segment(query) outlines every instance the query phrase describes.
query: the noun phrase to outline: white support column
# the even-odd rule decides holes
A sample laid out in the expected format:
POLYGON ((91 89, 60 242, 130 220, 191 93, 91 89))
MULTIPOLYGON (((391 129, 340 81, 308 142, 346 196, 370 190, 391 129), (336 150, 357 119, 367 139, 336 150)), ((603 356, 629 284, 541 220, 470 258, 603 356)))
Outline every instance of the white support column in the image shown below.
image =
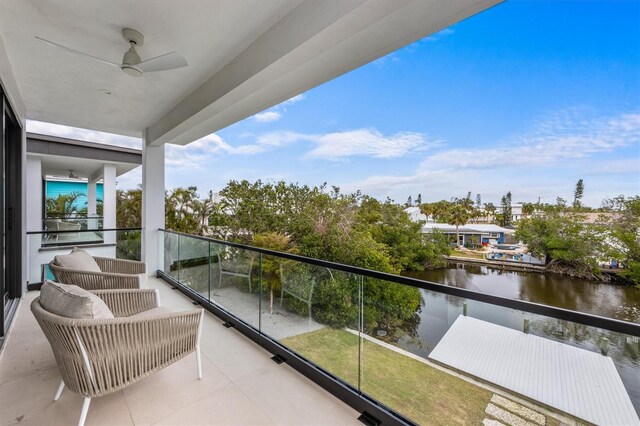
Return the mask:
POLYGON ((165 192, 164 145, 154 146, 147 145, 145 136, 143 143, 142 170, 142 225, 143 229, 142 250, 142 260, 146 262, 148 275, 155 276, 157 270, 161 268, 160 260, 160 238, 158 230, 165 227, 165 192))
POLYGON ((41 157, 37 156, 27 156, 26 179, 26 231, 38 231, 43 230, 43 216, 42 218, 43 205, 42 182, 43 178, 41 157))
POLYGON ((95 181, 90 178, 88 182, 87 199, 88 197, 87 212, 88 217, 92 217, 97 215, 97 186, 95 181))
MULTIPOLYGON (((26 156, 25 178, 24 182, 25 188, 24 193, 24 221, 25 231, 39 231, 44 229, 43 219, 43 195, 42 180, 43 178, 41 157, 35 156, 26 156)), ((26 239, 24 243, 25 259, 24 263, 26 271, 24 282, 40 282, 41 278, 41 269, 40 264, 36 260, 42 244, 43 235, 25 235, 26 239)))
MULTIPOLYGON (((103 225, 104 229, 111 229, 116 228, 116 166, 112 164, 105 164, 103 168, 103 225)), ((116 243, 116 232, 105 232, 104 239, 105 243, 116 243)))

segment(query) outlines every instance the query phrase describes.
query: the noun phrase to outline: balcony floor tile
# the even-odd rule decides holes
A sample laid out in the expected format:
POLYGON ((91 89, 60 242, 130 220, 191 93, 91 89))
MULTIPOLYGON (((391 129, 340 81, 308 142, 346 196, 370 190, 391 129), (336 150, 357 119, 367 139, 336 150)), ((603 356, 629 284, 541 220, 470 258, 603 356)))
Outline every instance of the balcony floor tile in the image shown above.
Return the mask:
MULTIPOLYGON (((358 413, 285 364, 277 365, 270 360, 271 354, 248 339, 236 330, 223 327, 220 319, 206 312, 201 343, 204 378, 197 381, 195 358, 192 354, 163 370, 119 392, 92 400, 86 425, 99 424, 123 425, 172 424, 190 425, 196 424, 356 424, 358 413)), ((67 390, 56 403, 52 398, 61 379, 49 345, 30 312, 29 305, 39 292, 29 292, 22 300, 13 326, 0 357, 0 424, 76 424, 82 403, 81 397, 67 390)), ((159 289, 162 304, 174 310, 193 309, 192 301, 160 280, 150 277, 148 287, 159 289)))

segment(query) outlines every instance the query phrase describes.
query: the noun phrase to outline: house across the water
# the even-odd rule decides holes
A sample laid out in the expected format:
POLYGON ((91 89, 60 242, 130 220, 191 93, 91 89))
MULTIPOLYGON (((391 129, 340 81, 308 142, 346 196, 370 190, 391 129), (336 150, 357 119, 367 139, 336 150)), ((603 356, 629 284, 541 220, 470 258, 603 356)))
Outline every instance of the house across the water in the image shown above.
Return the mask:
POLYGON ((492 224, 467 224, 460 226, 456 231, 456 226, 443 223, 428 223, 423 226, 422 230, 423 234, 431 234, 435 230, 443 233, 451 238, 454 243, 457 234, 459 237, 458 245, 469 247, 479 246, 483 244, 502 244, 506 243, 505 236, 514 234, 514 230, 505 228, 492 224))

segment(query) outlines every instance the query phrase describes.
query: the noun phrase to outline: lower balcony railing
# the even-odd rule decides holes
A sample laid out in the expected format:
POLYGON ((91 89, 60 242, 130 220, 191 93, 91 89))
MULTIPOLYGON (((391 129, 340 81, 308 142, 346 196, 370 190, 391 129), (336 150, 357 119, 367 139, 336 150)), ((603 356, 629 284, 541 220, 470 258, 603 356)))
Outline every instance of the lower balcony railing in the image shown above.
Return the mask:
POLYGON ((73 247, 80 247, 95 256, 109 257, 133 260, 141 260, 141 242, 142 228, 116 228, 114 229, 83 229, 48 231, 35 231, 27 232, 27 244, 29 269, 28 276, 28 284, 30 289, 36 289, 45 279, 54 279, 48 267, 48 263, 52 261, 57 254, 68 254, 73 247))
POLYGON ((501 416, 518 416, 537 425, 575 419, 596 424, 640 424, 640 373, 639 348, 640 324, 626 322, 472 291, 290 254, 168 231, 161 231, 160 246, 161 269, 158 275, 307 376, 358 410, 367 413, 362 420, 374 424, 378 421, 408 423, 446 423, 479 424, 486 418, 501 420, 501 416))

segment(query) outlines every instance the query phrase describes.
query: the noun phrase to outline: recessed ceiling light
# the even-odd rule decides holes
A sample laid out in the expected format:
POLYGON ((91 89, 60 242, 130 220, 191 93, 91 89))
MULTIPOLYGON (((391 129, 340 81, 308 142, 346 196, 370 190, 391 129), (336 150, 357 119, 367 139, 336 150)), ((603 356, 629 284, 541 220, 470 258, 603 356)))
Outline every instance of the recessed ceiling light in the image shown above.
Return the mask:
POLYGON ((113 93, 110 90, 106 89, 100 89, 99 92, 106 95, 110 95, 113 93))

